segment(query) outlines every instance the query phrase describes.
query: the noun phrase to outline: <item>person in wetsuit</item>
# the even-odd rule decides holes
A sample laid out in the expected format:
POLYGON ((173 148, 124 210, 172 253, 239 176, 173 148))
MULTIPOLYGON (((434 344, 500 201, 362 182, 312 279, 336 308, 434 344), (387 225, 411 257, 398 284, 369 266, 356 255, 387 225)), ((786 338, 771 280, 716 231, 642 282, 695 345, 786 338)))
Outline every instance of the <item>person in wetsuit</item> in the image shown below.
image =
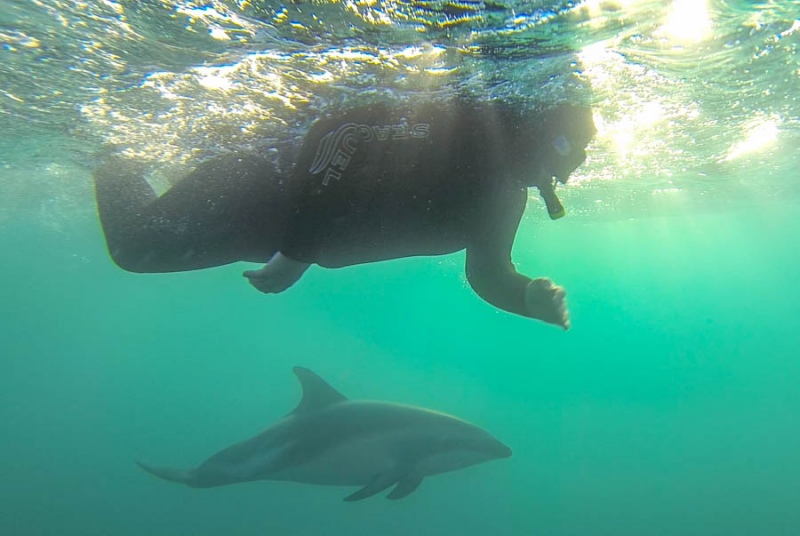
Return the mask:
POLYGON ((167 272, 200 269, 239 261, 266 262, 264 268, 243 272, 253 286, 264 293, 280 293, 293 285, 311 264, 335 268, 411 256, 449 254, 466 248, 466 275, 476 294, 500 309, 569 329, 569 319, 564 290, 547 278, 531 279, 515 271, 510 252, 532 185, 539 188, 554 218, 561 207, 553 192, 554 179, 563 183, 585 159, 585 148, 596 132, 588 107, 562 106, 541 112, 523 111, 503 104, 454 101, 402 107, 378 105, 354 109, 336 117, 317 121, 307 133, 292 174, 281 174, 271 162, 250 156, 232 154, 206 161, 159 198, 141 174, 105 165, 94 173, 99 213, 110 255, 121 268, 134 272, 167 272))

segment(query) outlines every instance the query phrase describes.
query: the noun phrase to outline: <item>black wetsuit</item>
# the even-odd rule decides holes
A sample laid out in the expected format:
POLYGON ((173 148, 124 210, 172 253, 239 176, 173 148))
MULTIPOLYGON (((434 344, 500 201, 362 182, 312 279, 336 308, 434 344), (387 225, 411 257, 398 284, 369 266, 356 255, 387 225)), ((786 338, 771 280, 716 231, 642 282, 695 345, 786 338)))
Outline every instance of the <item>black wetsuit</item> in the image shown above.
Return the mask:
POLYGON ((279 176, 271 165, 256 158, 231 155, 204 164, 157 200, 142 177, 97 173, 96 188, 101 217, 111 255, 122 268, 140 272, 155 272, 189 270, 244 260, 266 262, 277 250, 290 259, 331 268, 417 255, 440 255, 466 249, 466 273, 476 293, 499 308, 526 316, 524 293, 530 279, 515 271, 510 255, 515 235, 526 204, 529 184, 541 171, 545 142, 541 124, 506 107, 456 101, 449 104, 424 104, 405 109, 379 105, 355 110, 314 124, 305 139, 293 173, 287 178, 279 176))

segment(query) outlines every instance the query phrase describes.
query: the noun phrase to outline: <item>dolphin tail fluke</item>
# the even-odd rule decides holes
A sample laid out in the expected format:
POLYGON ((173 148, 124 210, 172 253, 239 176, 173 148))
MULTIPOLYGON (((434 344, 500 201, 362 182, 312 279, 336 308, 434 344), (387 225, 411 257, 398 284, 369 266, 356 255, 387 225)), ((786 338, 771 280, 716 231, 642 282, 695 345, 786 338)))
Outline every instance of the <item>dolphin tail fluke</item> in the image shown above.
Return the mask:
POLYGON ((190 485, 192 473, 190 470, 185 470, 163 467, 158 467, 136 460, 136 464, 144 470, 153 475, 162 479, 173 482, 182 483, 190 485))

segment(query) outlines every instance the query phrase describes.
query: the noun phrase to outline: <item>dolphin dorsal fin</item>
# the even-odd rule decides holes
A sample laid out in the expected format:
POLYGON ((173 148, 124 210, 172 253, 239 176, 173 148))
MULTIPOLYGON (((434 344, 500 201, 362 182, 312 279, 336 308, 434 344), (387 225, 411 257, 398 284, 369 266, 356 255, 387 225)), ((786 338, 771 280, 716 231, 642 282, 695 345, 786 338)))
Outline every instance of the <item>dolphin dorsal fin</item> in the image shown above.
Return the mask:
POLYGON ((294 368, 293 371, 300 381, 303 392, 301 401, 291 414, 296 415, 316 411, 333 404, 347 400, 347 398, 332 387, 328 383, 315 373, 308 369, 299 366, 294 368))

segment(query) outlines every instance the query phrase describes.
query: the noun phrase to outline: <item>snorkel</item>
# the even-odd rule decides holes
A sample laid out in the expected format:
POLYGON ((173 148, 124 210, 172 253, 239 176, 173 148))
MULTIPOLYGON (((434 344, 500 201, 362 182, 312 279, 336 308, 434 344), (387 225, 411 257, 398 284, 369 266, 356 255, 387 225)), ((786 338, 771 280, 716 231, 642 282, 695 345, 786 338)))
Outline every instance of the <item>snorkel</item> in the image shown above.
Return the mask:
MULTIPOLYGON (((567 177, 553 176, 542 163, 539 180, 534 184, 539 190, 541 196, 545 203, 549 215, 552 220, 560 219, 567 214, 555 191, 555 186, 556 180, 562 183, 566 183, 567 177)), ((556 152, 563 158, 569 156, 572 151, 572 145, 564 135, 559 135, 551 141, 551 145, 556 152)))
POLYGON ((553 220, 559 219, 565 216, 566 212, 563 206, 555 192, 555 179, 551 177, 547 178, 543 177, 535 186, 538 188, 540 195, 544 201, 550 218, 553 220))

